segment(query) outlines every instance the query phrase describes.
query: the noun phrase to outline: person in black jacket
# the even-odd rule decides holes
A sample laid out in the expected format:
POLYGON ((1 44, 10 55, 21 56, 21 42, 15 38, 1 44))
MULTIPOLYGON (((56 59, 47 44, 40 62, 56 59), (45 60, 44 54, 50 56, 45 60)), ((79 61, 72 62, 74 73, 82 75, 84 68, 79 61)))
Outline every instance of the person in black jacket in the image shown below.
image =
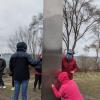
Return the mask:
MULTIPOLYGON (((2 78, 4 70, 6 66, 6 62, 3 58, 0 58, 0 88, 6 88, 6 85, 5 87, 4 82, 2 78)), ((0 56, 1 57, 1 54, 0 56)))
POLYGON ((33 66, 37 66, 40 62, 41 61, 33 61, 32 57, 28 54, 26 53, 27 47, 26 43, 22 42, 19 42, 17 45, 17 52, 11 56, 10 61, 10 65, 9 65, 11 73, 12 73, 14 80, 14 84, 15 88, 14 93, 13 100, 18 100, 20 89, 21 84, 22 86, 22 100, 27 100, 27 91, 29 79, 30 78, 29 65, 33 66))
POLYGON ((40 59, 40 65, 38 65, 35 69, 35 77, 34 86, 33 90, 36 91, 36 87, 38 83, 38 89, 42 88, 41 87, 41 83, 42 75, 42 55, 38 55, 38 59, 40 59))

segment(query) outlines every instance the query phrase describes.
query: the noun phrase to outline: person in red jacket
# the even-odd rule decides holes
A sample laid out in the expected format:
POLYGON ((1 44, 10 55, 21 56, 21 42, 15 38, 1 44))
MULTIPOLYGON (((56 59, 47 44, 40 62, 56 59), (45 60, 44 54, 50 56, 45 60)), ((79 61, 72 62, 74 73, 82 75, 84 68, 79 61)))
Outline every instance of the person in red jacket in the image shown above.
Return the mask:
POLYGON ((63 72, 67 72, 69 77, 69 79, 73 79, 73 75, 78 69, 77 64, 73 56, 73 51, 72 50, 68 50, 66 55, 64 57, 63 55, 62 62, 62 70, 63 72))
POLYGON ((52 88, 54 95, 58 98, 59 98, 63 97, 64 99, 65 100, 84 100, 83 96, 81 94, 77 85, 74 80, 70 80, 68 76, 68 73, 66 72, 61 72, 58 76, 58 80, 60 81, 61 85, 60 89, 58 91, 56 88, 54 84, 52 84, 52 88))

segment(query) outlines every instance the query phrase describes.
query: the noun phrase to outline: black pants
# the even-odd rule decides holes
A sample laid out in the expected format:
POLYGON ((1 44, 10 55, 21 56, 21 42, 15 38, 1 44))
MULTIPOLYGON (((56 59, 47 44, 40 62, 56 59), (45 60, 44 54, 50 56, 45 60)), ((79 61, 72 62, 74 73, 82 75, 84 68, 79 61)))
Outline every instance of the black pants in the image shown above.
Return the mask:
POLYGON ((0 86, 4 86, 4 82, 2 78, 3 74, 3 72, 0 72, 0 86))
POLYGON ((38 83, 38 87, 40 90, 41 84, 41 75, 39 75, 35 74, 35 79, 34 84, 34 88, 35 90, 38 83))
POLYGON ((14 87, 14 76, 12 76, 12 87, 14 87))

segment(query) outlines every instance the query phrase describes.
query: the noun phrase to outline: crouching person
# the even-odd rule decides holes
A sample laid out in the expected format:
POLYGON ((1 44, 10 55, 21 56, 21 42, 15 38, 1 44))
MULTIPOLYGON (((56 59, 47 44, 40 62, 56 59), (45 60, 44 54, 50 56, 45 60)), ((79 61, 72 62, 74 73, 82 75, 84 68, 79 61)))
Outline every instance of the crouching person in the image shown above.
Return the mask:
POLYGON ((59 92, 54 85, 53 83, 52 85, 52 89, 54 93, 57 98, 61 98, 61 97, 65 99, 63 100, 84 100, 82 95, 81 94, 77 85, 74 80, 70 80, 67 73, 65 72, 61 72, 58 77, 59 82, 60 80, 61 85, 60 90, 59 88, 59 92))
POLYGON ((19 42, 17 45, 17 49, 16 53, 13 54, 10 59, 10 63, 9 67, 10 65, 10 70, 13 75, 14 79, 14 84, 15 88, 14 93, 13 100, 18 100, 19 95, 20 91, 20 87, 22 87, 22 100, 27 100, 27 92, 28 86, 30 75, 29 69, 29 65, 33 66, 37 66, 39 63, 39 61, 33 61, 32 57, 28 54, 26 53, 27 47, 26 43, 22 42, 19 42))

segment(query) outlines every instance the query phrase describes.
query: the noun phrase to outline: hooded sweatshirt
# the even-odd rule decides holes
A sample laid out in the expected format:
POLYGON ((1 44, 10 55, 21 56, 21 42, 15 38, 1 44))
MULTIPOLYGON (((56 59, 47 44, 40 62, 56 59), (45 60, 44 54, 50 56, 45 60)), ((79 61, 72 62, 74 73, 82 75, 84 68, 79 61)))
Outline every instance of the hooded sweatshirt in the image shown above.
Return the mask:
POLYGON ((29 69, 29 65, 36 66, 38 65, 40 61, 34 61, 30 55, 26 53, 27 47, 26 43, 22 42, 19 42, 17 45, 17 49, 16 53, 13 54, 10 59, 10 64, 9 62, 10 66, 9 64, 10 70, 11 72, 14 77, 14 80, 19 81, 28 80, 30 77, 29 69))
POLYGON ((81 94, 77 85, 74 80, 69 80, 68 74, 65 72, 63 72, 59 74, 58 79, 61 83, 62 84, 60 90, 59 88, 59 92, 54 85, 54 87, 52 87, 52 89, 54 93, 57 98, 61 98, 61 97, 65 99, 63 100, 84 100, 81 94))
POLYGON ((63 72, 67 72, 70 79, 73 79, 73 74, 70 72, 72 71, 76 72, 78 69, 75 59, 73 57, 69 62, 66 56, 65 56, 63 57, 62 58, 62 70, 63 72))

